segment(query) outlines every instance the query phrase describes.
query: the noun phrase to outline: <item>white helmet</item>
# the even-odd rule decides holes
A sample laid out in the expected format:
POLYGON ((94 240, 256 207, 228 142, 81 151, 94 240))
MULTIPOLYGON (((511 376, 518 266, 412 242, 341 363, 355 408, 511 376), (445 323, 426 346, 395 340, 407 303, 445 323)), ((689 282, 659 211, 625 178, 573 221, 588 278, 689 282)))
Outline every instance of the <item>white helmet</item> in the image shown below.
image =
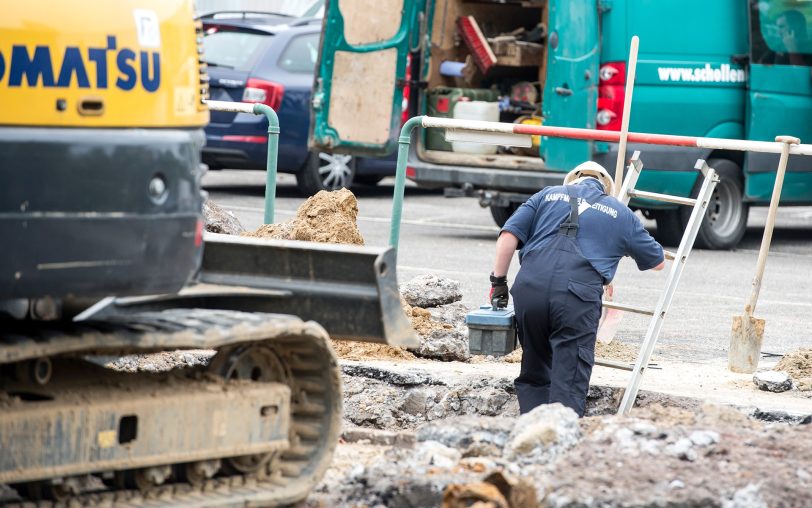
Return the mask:
POLYGON ((591 177, 597 179, 602 185, 605 191, 609 196, 614 195, 614 184, 613 180, 604 167, 593 161, 587 161, 580 164, 566 175, 564 180, 564 184, 576 184, 581 182, 586 178, 591 177))

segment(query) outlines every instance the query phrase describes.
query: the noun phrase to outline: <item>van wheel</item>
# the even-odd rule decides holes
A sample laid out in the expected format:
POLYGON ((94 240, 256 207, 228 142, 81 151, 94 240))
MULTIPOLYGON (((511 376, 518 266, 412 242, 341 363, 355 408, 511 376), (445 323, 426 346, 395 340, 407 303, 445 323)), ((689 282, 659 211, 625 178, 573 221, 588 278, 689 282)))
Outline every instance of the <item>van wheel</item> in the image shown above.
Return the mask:
POLYGON ((501 228, 502 228, 513 213, 517 210, 520 205, 516 203, 512 203, 508 206, 504 206, 490 205, 490 211, 492 216, 496 224, 501 228))
POLYGON ((685 230, 685 225, 682 221, 682 213, 680 209, 671 209, 661 210, 657 209, 652 211, 656 222, 656 232, 653 236, 661 245, 675 247, 679 245, 685 230))
POLYGON ((352 185, 355 172, 355 160, 351 155, 341 154, 333 154, 325 152, 310 152, 304 165, 296 175, 298 189, 303 195, 311 196, 322 190, 332 191, 344 188, 348 188, 352 185))
MULTIPOLYGON (((749 207, 743 200, 744 188, 744 180, 742 170, 735 162, 724 159, 712 159, 707 161, 708 166, 716 170, 720 178, 712 195, 705 215, 697 236, 696 243, 698 247, 716 250, 732 249, 738 244, 744 235, 746 229, 749 207)), ((687 225, 692 208, 682 206, 680 212, 683 225, 687 225)), ((704 179, 698 178, 691 194, 695 197, 698 193, 704 179)))

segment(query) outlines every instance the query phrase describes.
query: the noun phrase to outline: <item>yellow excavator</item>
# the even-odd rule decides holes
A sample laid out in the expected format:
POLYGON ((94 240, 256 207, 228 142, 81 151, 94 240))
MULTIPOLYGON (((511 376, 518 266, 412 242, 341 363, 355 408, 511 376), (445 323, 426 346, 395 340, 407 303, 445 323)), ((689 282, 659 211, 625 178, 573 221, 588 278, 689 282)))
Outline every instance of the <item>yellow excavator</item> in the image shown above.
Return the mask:
POLYGON ((208 112, 205 102, 208 87, 200 24, 195 22, 192 0, 3 1, 0 23, 0 505, 53 506, 55 502, 86 505, 274 506, 303 500, 327 469, 341 428, 341 376, 329 343, 330 337, 403 345, 412 343, 415 337, 400 307, 393 250, 230 237, 203 233, 200 151, 208 112), (215 350, 208 364, 156 373, 124 372, 108 367, 109 357, 181 349, 215 350))

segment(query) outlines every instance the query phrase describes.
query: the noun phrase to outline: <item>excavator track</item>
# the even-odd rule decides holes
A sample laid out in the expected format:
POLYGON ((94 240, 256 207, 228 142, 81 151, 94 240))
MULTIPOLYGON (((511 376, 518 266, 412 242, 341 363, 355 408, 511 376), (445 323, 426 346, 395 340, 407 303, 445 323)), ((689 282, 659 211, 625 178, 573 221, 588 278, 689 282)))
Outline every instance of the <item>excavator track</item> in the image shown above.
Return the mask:
MULTIPOLYGON (((15 408, 27 405, 15 395, 15 378, 5 373, 26 371, 15 367, 34 364, 46 357, 56 368, 74 368, 89 355, 129 354, 174 349, 209 348, 217 351, 207 366, 153 375, 141 374, 107 373, 115 382, 87 385, 87 391, 109 389, 101 385, 123 386, 121 397, 134 397, 140 383, 147 387, 191 387, 204 393, 252 392, 266 387, 289 398, 272 407, 286 408, 289 416, 270 415, 288 429, 273 451, 240 456, 207 457, 194 463, 211 466, 208 473, 192 474, 189 461, 153 463, 132 469, 96 469, 14 483, 14 488, 21 494, 19 499, 7 498, 2 506, 27 507, 88 506, 281 506, 303 500, 322 477, 330 463, 341 429, 341 390, 339 370, 326 333, 317 323, 305 322, 293 316, 205 309, 173 309, 109 318, 105 321, 43 326, 29 329, 19 323, 0 332, 0 361, 5 372, 0 380, 0 403, 6 404, 0 412, 0 428, 13 429, 15 408), (135 479, 154 478, 154 471, 166 471, 166 479, 152 483, 135 479)), ((13 437, 0 435, 0 446, 9 457, 15 453, 13 437)), ((89 363, 85 376, 92 376, 94 367, 89 363)), ((7 469, 7 476, 16 473, 7 469)))

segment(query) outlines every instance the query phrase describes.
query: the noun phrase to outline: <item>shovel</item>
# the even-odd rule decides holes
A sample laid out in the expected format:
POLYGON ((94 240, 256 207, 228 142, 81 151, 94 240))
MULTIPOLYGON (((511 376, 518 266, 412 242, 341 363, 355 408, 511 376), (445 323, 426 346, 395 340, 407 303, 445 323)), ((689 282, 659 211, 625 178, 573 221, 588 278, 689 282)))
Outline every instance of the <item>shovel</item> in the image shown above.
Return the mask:
POLYGON ((756 272, 752 282, 750 295, 742 316, 733 316, 729 355, 729 369, 734 372, 745 373, 752 373, 756 370, 760 356, 765 324, 765 320, 753 317, 760 290, 770 244, 774 227, 776 213, 779 202, 790 149, 793 144, 800 144, 800 140, 794 137, 786 136, 777 136, 775 141, 783 144, 781 152, 768 214, 757 263, 756 272))
MULTIPOLYGON (((608 344, 612 342, 616 334, 624 314, 621 310, 604 307, 600 319, 597 334, 597 341, 604 344, 608 344)), ((613 301, 614 286, 611 283, 604 288, 604 301, 613 301)))

